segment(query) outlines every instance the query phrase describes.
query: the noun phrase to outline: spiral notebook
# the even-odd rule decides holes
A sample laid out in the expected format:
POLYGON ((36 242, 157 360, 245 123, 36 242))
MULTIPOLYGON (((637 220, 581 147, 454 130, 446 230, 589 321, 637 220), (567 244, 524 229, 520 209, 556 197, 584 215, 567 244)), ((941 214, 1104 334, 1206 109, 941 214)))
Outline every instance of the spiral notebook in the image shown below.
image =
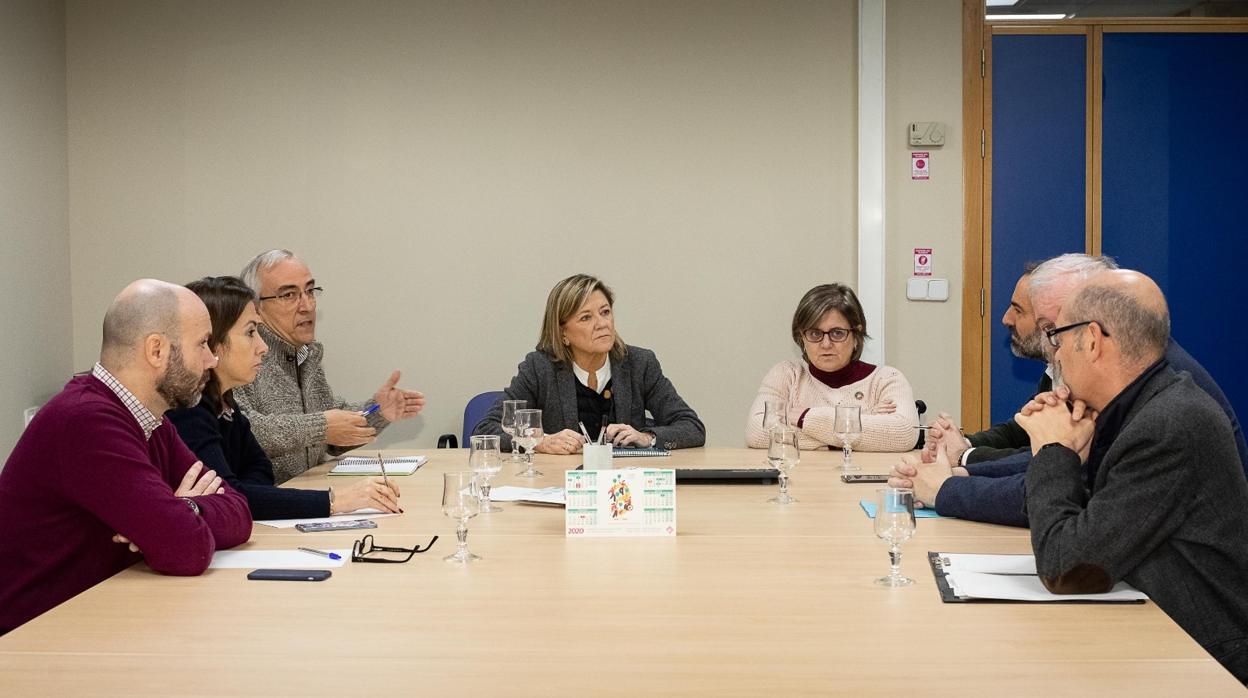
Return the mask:
POLYGON ((672 455, 670 450, 655 446, 653 447, 613 447, 612 452, 612 458, 631 457, 663 457, 672 455))
MULTIPOLYGON (((378 456, 353 456, 342 458, 338 463, 328 474, 333 475, 382 475, 381 465, 378 456)), ((427 460, 426 456, 421 455, 415 456, 384 456, 380 458, 384 463, 386 476, 400 476, 413 475, 427 460)))

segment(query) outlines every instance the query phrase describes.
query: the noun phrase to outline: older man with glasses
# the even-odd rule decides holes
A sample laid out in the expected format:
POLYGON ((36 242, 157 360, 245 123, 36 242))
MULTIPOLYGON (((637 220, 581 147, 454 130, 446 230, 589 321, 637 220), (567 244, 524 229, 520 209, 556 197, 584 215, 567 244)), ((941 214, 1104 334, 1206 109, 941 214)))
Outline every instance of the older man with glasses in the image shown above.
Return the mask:
POLYGON ((1241 470, 1230 421, 1221 407, 1185 373, 1176 371, 1166 357, 1171 322, 1164 296, 1153 280, 1137 272, 1121 270, 1096 275, 1076 290, 1046 334, 1052 346, 1052 361, 1065 379, 1066 387, 1034 398, 1015 419, 1030 437, 1032 459, 1026 475, 1026 501, 1037 572, 1045 587, 1057 594, 1101 593, 1124 580, 1143 592, 1241 682, 1248 682, 1248 600, 1244 577, 1248 566, 1248 485, 1241 470))
POLYGON ((315 338, 317 301, 323 291, 305 263, 288 250, 270 250, 252 258, 239 277, 257 293, 259 314, 264 322, 258 329, 271 350, 264 356, 255 382, 234 389, 235 399, 251 421, 254 434, 273 462, 275 480, 282 483, 331 457, 373 441, 388 423, 415 416, 424 408, 425 400, 421 393, 396 387, 401 375, 396 369, 368 402, 351 403, 335 395, 327 381, 322 364, 324 348, 315 338))
MULTIPOLYGON (((1031 457, 1029 436, 1013 418, 987 431, 963 437, 947 416, 942 416, 929 433, 929 449, 921 456, 903 456, 902 463, 893 468, 892 487, 914 487, 916 499, 939 514, 970 520, 1025 527, 1030 523, 1024 505, 1026 490, 1025 476, 1031 457)), ((1076 288, 1091 278, 1117 268, 1111 259, 1070 253, 1043 262, 1030 273, 1027 285, 1034 317, 1031 343, 1044 349, 1047 360, 1070 328, 1056 327, 1059 313, 1076 288)), ((1221 407, 1230 424, 1240 465, 1248 475, 1248 445, 1233 408, 1211 375, 1172 338, 1167 341, 1165 356, 1174 370, 1185 371, 1221 407)), ((1054 387, 1062 385, 1060 367, 1050 361, 1048 371, 1054 387)))

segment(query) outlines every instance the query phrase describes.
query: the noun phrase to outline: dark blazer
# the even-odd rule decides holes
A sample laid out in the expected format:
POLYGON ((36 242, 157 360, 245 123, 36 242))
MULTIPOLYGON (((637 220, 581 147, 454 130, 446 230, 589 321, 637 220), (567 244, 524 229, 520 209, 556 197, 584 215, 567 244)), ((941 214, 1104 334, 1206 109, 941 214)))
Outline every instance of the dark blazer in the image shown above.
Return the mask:
MULTIPOLYGON (((1024 527, 1028 526, 1028 519, 1023 506, 1026 489, 1025 473, 1031 460, 1030 441, 1026 439, 1024 448, 997 460, 977 463, 969 457, 967 469, 972 477, 952 477, 946 480, 937 493, 935 510, 940 514, 970 520, 1024 527)), ((1241 426, 1229 401, 1208 372, 1178 344, 1171 339, 1165 356, 1173 370, 1188 372, 1195 384, 1215 401, 1231 425, 1237 461, 1248 478, 1248 449, 1241 426)))
POLYGON ((1026 474, 1026 504, 1038 573, 1045 586, 1055 593, 1098 593, 1124 580, 1141 590, 1241 682, 1248 682, 1248 525, 1248 483, 1238 462, 1229 421, 1215 401, 1188 376, 1164 367, 1146 379, 1095 474, 1090 493, 1085 487, 1078 454, 1057 444, 1046 445, 1033 458, 1026 474))
POLYGON ((328 491, 275 487, 273 464, 254 436, 249 421, 241 410, 235 410, 231 419, 215 416, 204 400, 198 406, 168 411, 165 415, 176 428, 181 438, 203 463, 206 469, 210 469, 246 497, 253 517, 258 520, 325 517, 330 515, 328 491))
MULTIPOLYGON (((623 361, 612 360, 612 396, 615 423, 626 423, 638 430, 656 434, 658 446, 673 449, 704 446, 706 428, 694 411, 679 395, 672 384, 663 374, 660 364, 652 350, 628 345, 623 361)), ((505 399, 526 400, 528 408, 542 410, 543 429, 548 435, 568 428, 579 432, 575 374, 568 364, 555 362, 545 352, 533 351, 518 365, 518 373, 505 391, 505 399)), ((475 427, 472 433, 501 435, 504 449, 510 446, 510 438, 501 429, 501 404, 495 404, 475 427)), ((592 436, 596 436, 599 425, 586 425, 592 436)))
MULTIPOLYGON (((997 424, 986 430, 972 434, 966 437, 973 447, 966 459, 967 464, 984 462, 1006 457, 1023 450, 1029 450, 1029 438, 1025 430, 1012 417, 1007 421, 997 424)), ((1035 394, 1052 391, 1052 381, 1046 372, 1037 384, 1035 394)))

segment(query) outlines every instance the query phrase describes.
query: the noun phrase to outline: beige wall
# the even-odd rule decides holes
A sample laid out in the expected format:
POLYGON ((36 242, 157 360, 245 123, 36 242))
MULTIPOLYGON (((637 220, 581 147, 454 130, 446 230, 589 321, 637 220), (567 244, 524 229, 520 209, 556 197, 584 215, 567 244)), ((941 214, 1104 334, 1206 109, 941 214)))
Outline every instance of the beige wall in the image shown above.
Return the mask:
POLYGON ((62 2, 47 0, 7 0, 0 4, 0 247, 0 454, 0 464, 6 459, 22 428, 22 409, 42 403, 64 384, 71 372, 69 228, 67 218, 66 162, 66 99, 64 9, 62 2))
MULTIPOLYGON (((99 318, 112 295, 131 278, 150 275, 181 282, 205 274, 235 273, 256 250, 285 245, 305 256, 325 288, 320 326, 331 382, 346 396, 371 393, 392 367, 430 398, 424 418, 390 428, 382 444, 431 447, 439 433, 459 431, 463 403, 474 393, 504 386, 536 338, 544 296, 554 281, 578 270, 599 274, 617 290, 618 329, 629 342, 656 349, 671 380, 707 422, 711 445, 740 445, 745 413, 762 375, 774 362, 796 355, 786 333, 793 305, 808 286, 831 280, 855 281, 856 1, 837 2, 229 3, 71 0, 68 6, 69 176, 75 364, 86 367, 97 350, 99 318)), ((888 360, 913 376, 917 393, 954 409, 957 396, 956 304, 912 309, 903 300, 908 248, 929 240, 944 252, 938 271, 954 280, 959 221, 955 142, 947 144, 928 191, 899 180, 906 120, 938 119, 958 133, 958 7, 942 0, 935 20, 927 2, 889 2, 889 58, 932 74, 912 77, 940 111, 891 83, 906 78, 889 65, 889 101, 905 105, 904 115, 890 116, 889 225, 888 360), (948 351, 899 328, 950 323, 948 351), (917 35, 936 25, 925 53, 894 42, 894 31, 917 35), (941 360, 929 377, 914 375, 941 360), (931 204, 930 217, 909 212, 931 204)))
POLYGON ((916 396, 928 404, 928 418, 941 411, 960 415, 960 309, 962 289, 962 188, 961 0, 887 0, 886 82, 886 183, 887 277, 886 318, 888 359, 900 367, 911 381, 916 396), (950 279, 949 301, 942 302, 909 301, 906 297, 906 282, 913 274, 913 248, 933 248, 933 277, 950 279), (946 144, 937 148, 909 148, 906 131, 911 122, 937 121, 946 125, 946 144), (923 149, 931 153, 931 180, 911 180, 910 151, 923 149))

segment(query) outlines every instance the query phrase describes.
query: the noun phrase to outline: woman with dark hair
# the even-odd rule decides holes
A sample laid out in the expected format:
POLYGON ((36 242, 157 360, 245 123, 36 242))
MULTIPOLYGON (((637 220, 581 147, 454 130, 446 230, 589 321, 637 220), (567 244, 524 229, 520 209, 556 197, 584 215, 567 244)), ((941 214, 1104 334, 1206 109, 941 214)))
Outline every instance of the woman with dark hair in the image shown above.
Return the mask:
POLYGON ((268 347, 256 331, 260 321, 253 291, 234 276, 209 277, 187 284, 187 288, 197 294, 208 309, 211 322, 210 348, 218 358, 217 366, 211 370, 199 405, 166 413, 185 443, 202 461, 206 469, 211 469, 247 498, 254 519, 315 518, 371 507, 390 512, 400 512, 398 487, 379 478, 362 478, 344 487, 323 491, 275 487, 272 463, 253 435, 249 421, 234 401, 232 389, 253 382, 268 347))
MULTIPOLYGON (((579 273, 557 283, 548 296, 538 345, 519 366, 517 375, 505 392, 504 400, 525 400, 527 409, 541 409, 545 437, 534 449, 541 453, 568 454, 580 452, 585 441, 577 422, 584 423, 592 438, 605 423, 605 439, 616 446, 682 448, 702 446, 705 441, 705 426, 664 375, 653 351, 625 344, 614 329, 613 292, 597 278, 579 273)), ((473 433, 502 435, 504 448, 511 443, 501 428, 501 403, 495 405, 475 428, 473 433)))
POLYGON ((860 406, 862 433, 854 447, 861 451, 900 452, 913 449, 917 439, 918 416, 912 389, 905 377, 895 368, 870 364, 861 360, 864 342, 868 337, 863 309, 853 290, 844 284, 826 284, 810 289, 800 301, 791 324, 792 338, 802 354, 802 361, 784 361, 773 367, 764 378, 747 421, 747 446, 754 448, 766 448, 769 434, 763 428, 764 406, 767 401, 786 401, 789 408, 789 424, 800 432, 800 447, 804 449, 841 448, 843 444, 834 434, 835 406, 860 406))

